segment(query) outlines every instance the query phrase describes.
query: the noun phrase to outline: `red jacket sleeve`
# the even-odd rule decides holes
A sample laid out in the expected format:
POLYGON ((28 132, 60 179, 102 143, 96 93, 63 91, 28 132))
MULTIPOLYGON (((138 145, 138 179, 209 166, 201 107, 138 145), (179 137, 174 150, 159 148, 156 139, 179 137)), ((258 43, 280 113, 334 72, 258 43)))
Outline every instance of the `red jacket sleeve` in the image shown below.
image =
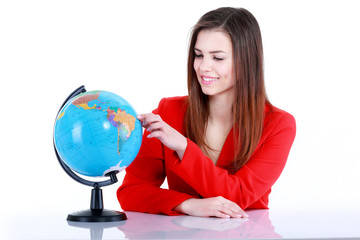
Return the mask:
MULTIPOLYGON (((116 193, 121 206, 124 210, 171 215, 178 215, 179 213, 171 209, 187 199, 191 198, 193 196, 173 190, 159 188, 166 178, 164 162, 164 148, 160 141, 154 138, 147 138, 148 132, 145 131, 142 144, 139 152, 136 158, 126 170, 126 174, 122 184, 116 193)), ((157 114, 158 110, 152 111, 157 114)))
POLYGON ((239 170, 233 174, 222 168, 214 165, 212 161, 204 155, 200 148, 192 141, 188 140, 188 146, 182 160, 172 162, 170 168, 174 172, 190 185, 204 198, 220 196, 235 202, 243 209, 250 208, 255 208, 263 206, 267 206, 267 193, 271 192, 271 187, 279 177, 285 165, 291 147, 294 139, 296 130, 294 118, 289 114, 284 112, 276 119, 272 119, 264 131, 263 136, 257 149, 249 161, 239 170), (257 202, 259 206, 252 205, 257 202), (265 195, 265 199, 260 199, 265 195), (264 201, 260 205, 259 202, 264 201))

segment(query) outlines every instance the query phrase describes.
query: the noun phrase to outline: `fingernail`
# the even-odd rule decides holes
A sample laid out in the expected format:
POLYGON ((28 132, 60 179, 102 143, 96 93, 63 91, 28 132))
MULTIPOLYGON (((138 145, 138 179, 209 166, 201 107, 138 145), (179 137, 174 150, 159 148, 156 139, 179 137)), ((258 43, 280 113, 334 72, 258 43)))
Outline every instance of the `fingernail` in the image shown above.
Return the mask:
POLYGON ((237 217, 242 218, 247 217, 245 218, 249 217, 249 215, 245 213, 241 214, 236 214, 237 217))

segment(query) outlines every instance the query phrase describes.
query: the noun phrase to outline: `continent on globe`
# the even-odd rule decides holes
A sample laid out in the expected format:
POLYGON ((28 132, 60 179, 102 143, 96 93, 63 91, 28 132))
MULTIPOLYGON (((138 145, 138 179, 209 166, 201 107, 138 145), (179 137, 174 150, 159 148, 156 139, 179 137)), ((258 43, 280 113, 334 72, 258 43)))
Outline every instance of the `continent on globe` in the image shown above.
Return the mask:
POLYGON ((96 92, 98 93, 84 95, 73 101, 72 104, 78 107, 80 107, 86 110, 94 109, 98 109, 97 108, 95 103, 93 107, 89 107, 88 104, 90 101, 95 100, 99 100, 99 98, 100 92, 96 92))
POLYGON ((61 112, 57 118, 57 120, 58 120, 65 115, 65 112, 62 112, 62 114, 61 112))
POLYGON ((119 108, 115 107, 109 107, 106 111, 108 112, 107 117, 107 118, 112 125, 118 129, 118 152, 120 155, 120 146, 121 136, 122 126, 124 126, 126 133, 126 138, 125 140, 129 138, 131 134, 131 133, 135 128, 135 117, 130 114, 127 114, 126 111, 123 111, 119 108))
POLYGON ((107 117, 108 119, 114 127, 119 127, 119 124, 123 124, 125 127, 128 133, 126 138, 130 137, 131 133, 135 128, 135 117, 130 114, 127 114, 126 111, 123 111, 119 108, 110 108, 110 106, 107 110, 108 114, 107 117))

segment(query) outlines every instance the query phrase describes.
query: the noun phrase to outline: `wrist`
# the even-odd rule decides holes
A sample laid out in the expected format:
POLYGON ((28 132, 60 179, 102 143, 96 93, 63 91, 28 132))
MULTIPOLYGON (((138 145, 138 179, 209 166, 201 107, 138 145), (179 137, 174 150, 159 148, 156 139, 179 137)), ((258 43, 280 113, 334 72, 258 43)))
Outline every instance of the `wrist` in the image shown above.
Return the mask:
POLYGON ((187 214, 188 210, 187 212, 189 202, 194 198, 190 198, 186 200, 181 203, 175 207, 174 206, 174 210, 180 213, 187 214))
POLYGON ((181 143, 177 149, 175 150, 178 155, 181 161, 183 157, 187 147, 187 138, 183 137, 183 139, 181 143))

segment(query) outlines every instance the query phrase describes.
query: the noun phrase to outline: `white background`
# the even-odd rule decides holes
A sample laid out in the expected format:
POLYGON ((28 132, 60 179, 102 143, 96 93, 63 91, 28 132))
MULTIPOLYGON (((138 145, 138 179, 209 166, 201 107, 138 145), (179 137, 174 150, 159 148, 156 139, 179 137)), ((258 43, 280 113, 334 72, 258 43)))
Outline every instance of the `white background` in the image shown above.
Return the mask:
MULTIPOLYGON (((89 90, 105 90, 115 92, 129 101, 139 113, 149 112, 155 108, 162 97, 187 95, 186 79, 187 49, 190 29, 205 12, 223 6, 244 7, 253 13, 259 22, 262 31, 265 59, 265 78, 268 96, 274 105, 293 114, 297 122, 297 135, 285 169, 270 195, 270 208, 286 212, 315 211, 341 212, 351 209, 359 210, 360 194, 360 163, 359 142, 360 129, 359 96, 360 17, 358 4, 354 1, 209 1, 79 1, 75 0, 45 1, 0 1, 0 111, 1 218, 28 216, 44 213, 65 215, 70 212, 88 208, 91 189, 75 182, 66 175, 55 158, 52 143, 53 125, 59 107, 68 94, 82 84, 89 90)), ((115 194, 125 173, 119 173, 120 183, 103 189, 106 208, 120 210, 115 194)))

